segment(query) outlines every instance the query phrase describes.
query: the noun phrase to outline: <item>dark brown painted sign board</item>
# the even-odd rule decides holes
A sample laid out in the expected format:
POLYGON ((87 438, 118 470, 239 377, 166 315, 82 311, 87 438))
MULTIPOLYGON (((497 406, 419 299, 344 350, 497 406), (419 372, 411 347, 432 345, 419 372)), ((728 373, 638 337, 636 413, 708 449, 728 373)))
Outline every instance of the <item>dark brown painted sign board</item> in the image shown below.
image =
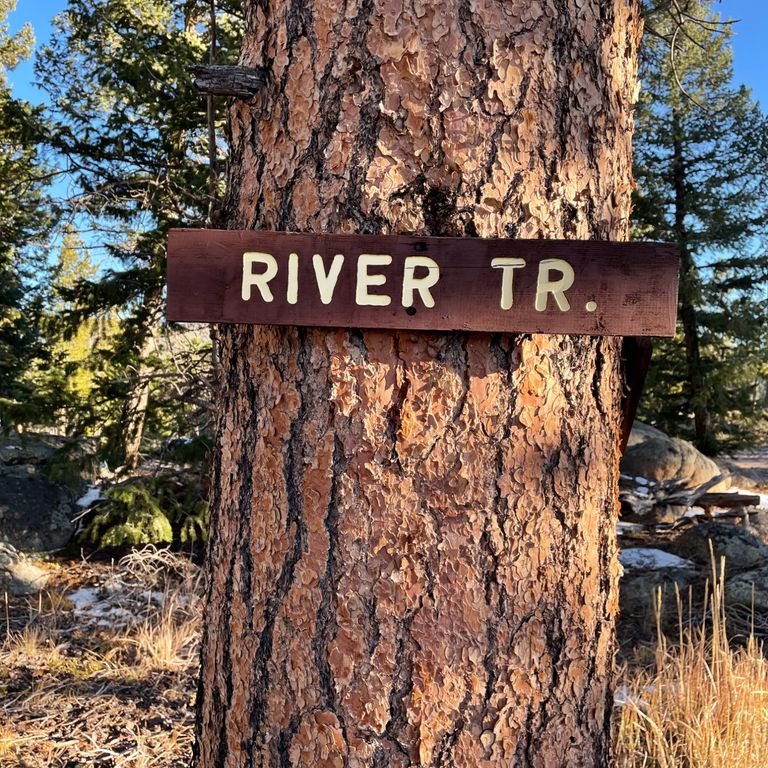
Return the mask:
POLYGON ((169 235, 167 315, 173 321, 408 329, 635 336, 674 336, 677 300, 678 260, 676 246, 654 243, 305 234, 258 231, 208 230, 172 230, 169 235))

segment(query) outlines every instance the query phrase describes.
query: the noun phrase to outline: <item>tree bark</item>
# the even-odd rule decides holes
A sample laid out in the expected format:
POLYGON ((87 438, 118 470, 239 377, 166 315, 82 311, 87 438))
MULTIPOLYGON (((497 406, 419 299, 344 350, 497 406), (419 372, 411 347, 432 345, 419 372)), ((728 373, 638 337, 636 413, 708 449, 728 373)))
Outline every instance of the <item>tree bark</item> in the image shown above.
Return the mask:
MULTIPOLYGON (((620 416, 619 339, 224 326, 220 330, 221 389, 194 765, 200 768, 251 766, 607 766, 610 762, 613 667, 618 569, 615 534, 620 416)), ((241 64, 269 70, 263 95, 232 106, 227 222, 233 228, 438 235, 625 239, 631 189, 630 146, 640 20, 636 0, 521 2, 248 1, 241 64)))

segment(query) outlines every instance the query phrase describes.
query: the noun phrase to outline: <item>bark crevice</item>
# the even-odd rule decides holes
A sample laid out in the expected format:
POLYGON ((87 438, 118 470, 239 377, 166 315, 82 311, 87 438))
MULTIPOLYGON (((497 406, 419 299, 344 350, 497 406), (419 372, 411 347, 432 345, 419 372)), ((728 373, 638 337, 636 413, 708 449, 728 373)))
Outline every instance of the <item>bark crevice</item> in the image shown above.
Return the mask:
MULTIPOLYGON (((222 369, 199 692, 194 768, 343 768, 607 766, 618 571, 615 532, 621 386, 616 341, 541 335, 383 332, 372 329, 223 328, 219 348, 222 369)), ((246 24, 241 63, 269 73, 262 93, 230 106, 231 158, 224 215, 228 226, 315 232, 422 233, 488 237, 624 239, 629 213, 631 109, 640 26, 637 0, 554 4, 550 12, 526 3, 384 3, 379 0, 244 0, 246 24)))

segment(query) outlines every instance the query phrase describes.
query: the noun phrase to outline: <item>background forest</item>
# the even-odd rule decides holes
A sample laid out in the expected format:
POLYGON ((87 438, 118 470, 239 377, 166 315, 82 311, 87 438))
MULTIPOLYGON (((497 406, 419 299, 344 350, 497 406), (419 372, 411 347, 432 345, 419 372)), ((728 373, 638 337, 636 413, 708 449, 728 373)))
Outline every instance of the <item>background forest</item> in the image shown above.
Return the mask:
MULTIPOLYGON (((43 431, 63 436, 62 465, 71 465, 73 447, 87 442, 90 457, 124 480, 136 471, 145 457, 204 461, 211 438, 212 341, 207 327, 177 327, 164 320, 165 245, 168 228, 214 226, 226 175, 225 99, 200 96, 187 67, 203 62, 236 63, 242 22, 236 0, 215 3, 178 0, 72 0, 53 21, 54 35, 35 52, 36 81, 48 96, 44 108, 15 98, 6 75, 35 48, 30 27, 10 35, 6 20, 15 0, 0 1, 0 426, 3 432, 43 431)), ((685 4, 685 14, 670 11, 669 3, 648 6, 641 70, 643 87, 636 113, 634 237, 678 243, 682 259, 678 336, 657 343, 640 415, 643 420, 713 453, 757 443, 765 437, 768 402, 768 250, 768 120, 746 87, 733 81, 730 24, 719 19, 715 2, 685 4)), ((109 541, 169 538, 169 527, 149 513, 155 534, 116 532, 109 541)), ((145 499, 162 496, 159 479, 153 489, 130 486, 145 499)), ((96 538, 110 527, 92 530, 96 538)))
MULTIPOLYGON (((218 2, 213 17, 208 3, 176 0, 73 0, 55 20, 52 42, 36 51, 35 70, 38 83, 49 96, 46 108, 15 98, 5 75, 34 50, 31 28, 10 35, 4 22, 0 64, 0 270, 0 421, 3 430, 46 429, 71 437, 97 438, 100 456, 112 467, 136 468, 140 455, 160 449, 174 439, 209 436, 210 341, 207 330, 170 327, 163 319, 164 253, 168 228, 212 224, 223 188, 226 165, 225 99, 214 98, 211 119, 215 145, 210 144, 208 104, 195 90, 187 67, 210 59, 212 18, 215 24, 215 62, 236 62, 241 24, 236 3, 218 2)), ((733 82, 729 26, 713 15, 717 4, 696 2, 682 27, 667 12, 649 10, 641 73, 643 89, 637 111, 635 146, 637 191, 633 225, 635 237, 679 243, 683 259, 678 339, 658 344, 643 407, 644 419, 676 435, 691 436, 710 453, 757 440, 766 424, 766 228, 768 224, 768 129, 765 116, 744 85, 733 82)), ((0 19, 7 19, 13 0, 0 0, 0 19)))
MULTIPOLYGON (((65 563, 46 561, 44 593, 40 587, 5 603, 5 634, 0 654, 0 765, 186 765, 192 731, 201 587, 198 559, 208 526, 208 468, 215 427, 215 328, 167 323, 164 312, 166 234, 173 227, 216 227, 226 200, 228 99, 201 95, 188 68, 202 63, 237 64, 244 20, 238 0, 67 0, 48 43, 36 43, 31 26, 15 30, 9 21, 17 0, 0 0, 0 476, 10 497, 31 478, 68 491, 61 543, 32 531, 29 550, 64 552, 65 563), (45 100, 37 106, 15 95, 11 82, 16 67, 30 59, 45 100)), ((676 243, 682 254, 677 337, 656 341, 638 419, 720 458, 742 449, 768 444, 768 117, 747 86, 734 78, 732 44, 736 25, 718 15, 718 0, 646 0, 640 79, 643 83, 635 112, 633 238, 676 243)), ((676 649, 644 632, 680 606, 669 592, 655 614, 648 594, 663 582, 653 575, 675 559, 636 570, 638 618, 627 592, 634 573, 626 557, 619 636, 635 654, 619 688, 621 765, 757 765, 768 746, 764 703, 768 666, 754 636, 768 637, 768 605, 750 585, 751 617, 724 609, 725 572, 710 571, 710 551, 703 534, 686 548, 672 588, 699 587, 710 575, 717 588, 703 596, 704 634, 680 633, 676 649), (726 633, 735 629, 745 641, 731 648, 726 633)), ((750 567, 768 584, 768 524, 758 537, 707 518, 737 562, 731 585, 750 567)), ((646 503, 652 483, 623 474, 622 495, 646 503)), ((38 578, 0 534, 0 572, 11 562, 38 578)), ((638 523, 622 523, 620 546, 648 547, 649 538, 634 540, 638 523)), ((0 497, 0 533, 9 525, 0 497)), ((695 509, 692 495, 676 511, 695 509)))

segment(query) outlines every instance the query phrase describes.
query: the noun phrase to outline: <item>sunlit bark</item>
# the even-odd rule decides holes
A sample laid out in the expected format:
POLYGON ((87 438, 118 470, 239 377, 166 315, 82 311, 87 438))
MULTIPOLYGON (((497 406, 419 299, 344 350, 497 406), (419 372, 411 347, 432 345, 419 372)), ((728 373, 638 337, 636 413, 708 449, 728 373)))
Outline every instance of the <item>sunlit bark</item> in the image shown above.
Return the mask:
MULTIPOLYGON (((221 391, 195 758, 197 766, 604 766, 609 765, 617 575, 615 529, 620 397, 619 342, 613 339, 225 326, 220 334, 221 391)), ((629 208, 631 119, 640 20, 635 0, 526 2, 246 2, 247 25, 240 63, 267 68, 271 74, 264 96, 236 103, 231 112, 232 153, 226 219, 231 228, 475 236, 624 239, 629 208)))

